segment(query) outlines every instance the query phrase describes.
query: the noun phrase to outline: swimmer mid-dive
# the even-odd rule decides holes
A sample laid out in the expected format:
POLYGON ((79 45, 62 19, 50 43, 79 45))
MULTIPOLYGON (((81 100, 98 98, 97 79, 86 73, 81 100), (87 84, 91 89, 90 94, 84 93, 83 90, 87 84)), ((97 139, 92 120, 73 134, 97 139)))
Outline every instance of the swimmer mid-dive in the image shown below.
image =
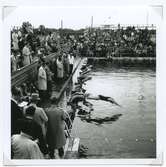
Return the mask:
POLYGON ((101 95, 94 96, 90 94, 86 94, 86 98, 88 99, 97 100, 101 100, 109 102, 118 106, 121 107, 121 105, 120 105, 111 97, 109 97, 101 95))
POLYGON ((78 92, 77 91, 73 93, 71 98, 70 101, 71 102, 72 102, 76 103, 80 101, 84 101, 85 103, 86 99, 97 100, 102 100, 108 102, 109 102, 118 106, 121 107, 121 105, 120 105, 111 97, 109 97, 101 95, 94 96, 88 93, 78 92))

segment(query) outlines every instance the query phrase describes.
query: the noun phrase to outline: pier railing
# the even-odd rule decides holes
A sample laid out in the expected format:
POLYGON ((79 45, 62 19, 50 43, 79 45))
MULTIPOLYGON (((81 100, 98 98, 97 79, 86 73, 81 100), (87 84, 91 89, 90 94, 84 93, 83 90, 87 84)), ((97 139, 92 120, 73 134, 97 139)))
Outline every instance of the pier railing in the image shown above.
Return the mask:
POLYGON ((77 59, 74 69, 73 70, 73 71, 68 78, 64 83, 61 88, 57 93, 57 91, 52 93, 53 94, 52 97, 53 98, 57 99, 55 100, 60 100, 61 97, 64 92, 67 88, 67 87, 73 76, 78 68, 80 64, 82 59, 80 58, 77 59))
POLYGON ((29 81, 35 79, 35 78, 37 74, 38 61, 36 61, 31 64, 22 68, 21 69, 16 71, 12 73, 11 78, 11 86, 18 86, 25 82, 29 80, 29 81))
MULTIPOLYGON (((36 82, 37 80, 38 69, 39 65, 39 61, 37 60, 31 64, 27 66, 25 66, 22 68, 16 71, 11 74, 11 86, 19 86, 23 83, 28 82, 26 81, 31 82, 36 82)), ((81 58, 78 58, 77 60, 74 68, 72 74, 70 74, 69 78, 65 81, 61 88, 58 92, 56 90, 55 97, 58 101, 61 97, 61 96, 66 89, 68 85, 72 78, 72 77, 76 71, 81 61, 81 58)), ((48 61, 53 59, 53 57, 57 56, 55 55, 57 54, 53 53, 49 55, 48 54, 47 59, 48 61)))
MULTIPOLYGON (((33 81, 37 80, 37 75, 39 63, 39 60, 36 60, 29 65, 25 66, 20 69, 18 69, 18 70, 11 73, 11 86, 18 86, 25 82, 29 81, 33 81)), ((52 60, 56 55, 57 54, 53 53, 49 55, 45 58, 48 60, 52 60)))

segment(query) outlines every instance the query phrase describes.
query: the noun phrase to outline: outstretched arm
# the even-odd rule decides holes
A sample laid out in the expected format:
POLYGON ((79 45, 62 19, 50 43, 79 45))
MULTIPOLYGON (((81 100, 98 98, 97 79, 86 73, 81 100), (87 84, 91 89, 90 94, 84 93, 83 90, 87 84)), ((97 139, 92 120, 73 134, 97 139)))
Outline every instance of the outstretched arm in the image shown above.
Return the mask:
POLYGON ((90 95, 86 98, 89 99, 96 100, 100 100, 99 96, 96 96, 90 95))
POLYGON ((113 104, 117 105, 117 106, 121 107, 122 106, 118 104, 113 98, 109 97, 108 100, 110 102, 113 104))

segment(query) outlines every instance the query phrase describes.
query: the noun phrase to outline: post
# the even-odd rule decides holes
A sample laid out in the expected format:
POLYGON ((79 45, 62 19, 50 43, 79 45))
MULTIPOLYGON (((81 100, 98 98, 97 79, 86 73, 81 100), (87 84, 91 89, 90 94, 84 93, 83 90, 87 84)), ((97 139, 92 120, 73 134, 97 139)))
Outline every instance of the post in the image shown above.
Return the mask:
POLYGON ((63 29, 63 20, 61 20, 61 29, 63 29))
POLYGON ((91 18, 91 30, 93 27, 93 15, 91 18))
POLYGON ((149 11, 147 11, 146 22, 148 28, 149 16, 149 11))

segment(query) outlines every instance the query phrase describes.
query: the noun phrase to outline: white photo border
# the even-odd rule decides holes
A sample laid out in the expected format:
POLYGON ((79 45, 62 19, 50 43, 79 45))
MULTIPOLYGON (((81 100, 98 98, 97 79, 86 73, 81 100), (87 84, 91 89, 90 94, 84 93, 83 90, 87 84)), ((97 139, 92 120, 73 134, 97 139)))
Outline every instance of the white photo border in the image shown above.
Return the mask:
MULTIPOLYGON (((162 115, 163 109, 160 107, 162 106, 158 96, 158 91, 161 91, 159 85, 161 81, 160 80, 160 75, 161 69, 159 68, 161 65, 163 59, 162 58, 162 48, 161 50, 162 40, 161 42, 163 32, 162 21, 161 23, 157 25, 156 29, 157 39, 156 38, 157 51, 156 55, 157 59, 156 64, 157 62, 156 75, 156 146, 157 150, 156 153, 156 157, 155 159, 149 158, 151 159, 94 159, 64 160, 11 160, 10 155, 10 145, 11 147, 10 138, 10 123, 9 125, 10 119, 10 102, 11 94, 10 89, 11 85, 10 66, 10 36, 11 26, 10 24, 4 16, 3 18, 3 36, 4 50, 4 54, 5 58, 2 65, 2 69, 5 69, 4 74, 5 78, 3 78, 5 81, 4 89, 2 93, 6 97, 3 99, 4 127, 4 146, 3 155, 4 165, 58 165, 73 165, 71 164, 77 165, 81 164, 82 165, 111 165, 109 164, 116 165, 121 165, 134 164, 143 165, 141 164, 148 165, 162 165, 163 163, 163 153, 164 151, 162 145, 163 147, 164 142, 162 139, 162 125, 159 120, 162 119, 162 115)), ((162 5, 161 8, 163 8, 162 5)))

